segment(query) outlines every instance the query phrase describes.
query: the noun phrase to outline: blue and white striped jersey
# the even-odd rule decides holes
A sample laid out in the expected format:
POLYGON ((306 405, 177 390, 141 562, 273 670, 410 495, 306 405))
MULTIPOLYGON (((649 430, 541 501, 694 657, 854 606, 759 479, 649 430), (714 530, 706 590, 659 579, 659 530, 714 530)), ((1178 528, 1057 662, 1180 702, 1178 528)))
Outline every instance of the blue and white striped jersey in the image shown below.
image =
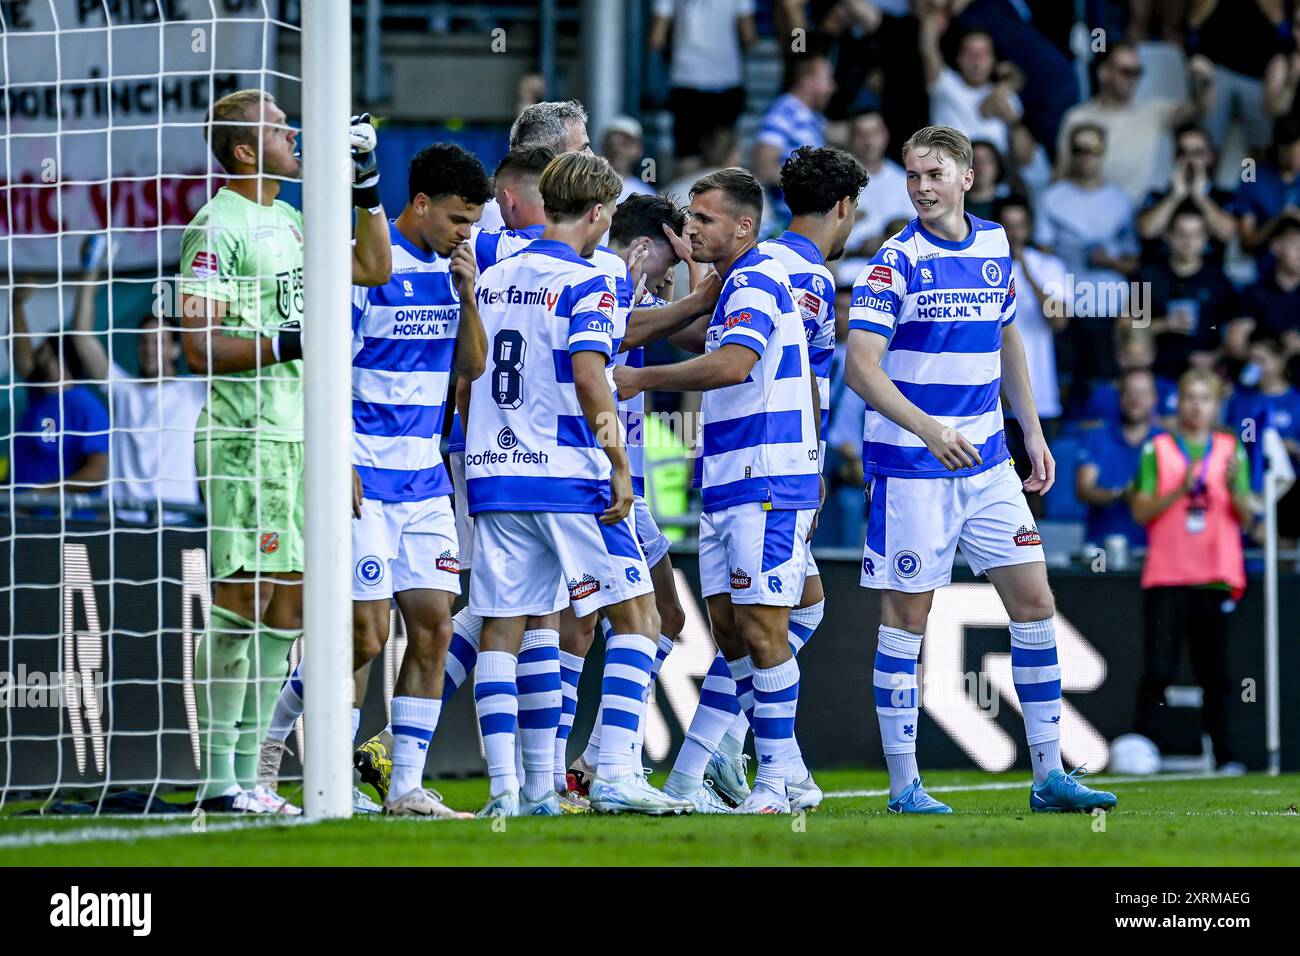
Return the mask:
POLYGON ((608 362, 625 331, 614 278, 561 242, 538 238, 522 251, 486 269, 479 278, 475 295, 489 344, 489 367, 473 385, 464 459, 469 510, 474 514, 487 511, 525 511, 599 513, 609 505, 610 463, 583 416, 573 381, 572 354, 586 350, 598 351, 608 362))
POLYGON ((880 364, 905 397, 924 412, 961 433, 979 451, 982 465, 950 472, 931 454, 919 437, 894 424, 868 406, 865 420, 863 462, 867 474, 912 477, 956 477, 980 472, 1008 458, 999 394, 1002 328, 1015 320, 1015 293, 1008 242, 1002 226, 967 215, 972 230, 965 240, 955 243, 928 234, 916 219, 884 244, 855 281, 849 327, 878 333, 890 341, 880 364))
POLYGON ((815 243, 803 235, 787 230, 778 237, 759 243, 760 250, 776 259, 786 268, 795 297, 795 305, 803 322, 808 344, 809 361, 817 379, 821 405, 820 422, 822 439, 819 460, 825 461, 825 435, 829 424, 830 374, 836 341, 834 304, 835 300, 835 286, 833 277, 815 243))
MULTIPOLYGON (((642 392, 631 399, 618 401, 619 418, 623 425, 634 494, 645 497, 644 450, 644 406, 645 396, 642 392)), ((613 365, 625 365, 632 368, 643 368, 645 361, 645 350, 644 345, 616 354, 613 365)), ((668 302, 646 290, 635 308, 656 308, 666 306, 668 302)))
POLYGON ((773 102, 764 116, 755 138, 756 142, 777 147, 781 153, 781 162, 785 161, 796 148, 803 145, 821 147, 826 144, 825 130, 826 120, 824 115, 815 111, 791 93, 785 93, 773 102))
POLYGON ((355 434, 353 460, 368 498, 384 501, 417 501, 451 493, 452 488, 440 455, 441 431, 459 322, 460 304, 449 269, 449 258, 420 251, 390 223, 392 246, 392 275, 389 282, 376 288, 353 286, 353 417, 355 434))
POLYGON ((738 259, 727 276, 706 334, 706 354, 731 343, 756 351, 760 358, 744 382, 702 393, 702 442, 696 469, 705 511, 716 511, 747 502, 759 501, 772 510, 816 508, 819 503, 819 465, 812 400, 808 379, 808 352, 806 336, 786 270, 777 260, 755 247, 738 259))
MULTIPOLYGON (((477 229, 472 232, 470 241, 474 251, 477 267, 480 273, 497 262, 521 250, 542 234, 545 225, 537 224, 518 230, 501 229, 497 230, 477 229)), ((465 445, 465 435, 458 409, 453 409, 453 417, 448 442, 448 453, 463 452, 465 445)))

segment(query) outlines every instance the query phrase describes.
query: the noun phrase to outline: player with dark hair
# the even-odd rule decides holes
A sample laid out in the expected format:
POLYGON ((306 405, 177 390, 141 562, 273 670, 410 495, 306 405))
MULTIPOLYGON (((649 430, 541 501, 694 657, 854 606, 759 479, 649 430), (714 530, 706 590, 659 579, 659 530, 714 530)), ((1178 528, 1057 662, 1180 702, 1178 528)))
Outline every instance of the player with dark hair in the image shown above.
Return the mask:
MULTIPOLYGON (((452 635, 451 608, 460 590, 460 552, 451 502, 452 486, 438 450, 451 373, 472 380, 485 369, 487 342, 473 296, 477 271, 469 234, 492 190, 480 161, 457 145, 439 142, 418 152, 409 165, 409 202, 390 226, 394 275, 387 285, 372 289, 353 287, 354 522, 353 531, 354 668, 362 668, 379 655, 388 638, 390 605, 395 598, 408 640, 392 699, 392 777, 384 796, 384 813, 452 818, 461 816, 444 805, 437 793, 421 786, 426 757, 441 711, 445 658, 452 635)), ((283 686, 259 765, 259 783, 273 789, 288 735, 302 710, 303 679, 300 667, 283 686)), ((353 737, 360 722, 360 708, 353 706, 353 737)))

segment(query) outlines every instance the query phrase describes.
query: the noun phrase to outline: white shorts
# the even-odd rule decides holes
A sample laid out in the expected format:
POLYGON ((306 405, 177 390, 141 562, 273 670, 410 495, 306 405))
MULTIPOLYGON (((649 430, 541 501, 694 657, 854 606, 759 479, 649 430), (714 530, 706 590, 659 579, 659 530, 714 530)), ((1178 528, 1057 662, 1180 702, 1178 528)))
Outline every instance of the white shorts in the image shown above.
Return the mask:
POLYGON ((464 463, 464 451, 448 453, 447 465, 453 485, 454 497, 455 528, 460 549, 460 553, 463 557, 462 567, 467 570, 471 567, 471 558, 473 551, 474 518, 468 511, 464 463))
POLYGON ((815 510, 764 510, 761 502, 749 502, 701 515, 698 551, 703 597, 726 593, 734 604, 756 604, 793 608, 801 598, 810 551, 807 540, 815 510))
POLYGON ((634 496, 633 514, 637 538, 643 552, 648 567, 654 568, 670 550, 671 542, 660 530, 648 504, 643 496, 634 496))
POLYGON ((928 592, 949 585, 957 544, 976 575, 984 574, 988 569, 1045 560, 1037 528, 1012 462, 1006 461, 974 475, 950 478, 909 478, 877 476, 870 481, 866 536, 860 581, 863 587, 914 593, 928 592))
POLYGON ((362 499, 362 517, 352 520, 353 600, 364 601, 389 599, 395 593, 415 589, 432 589, 460 595, 460 559, 451 502, 445 495, 420 501, 392 502, 362 499))
POLYGON ((550 614, 570 602, 577 617, 653 591, 649 571, 635 534, 632 515, 616 525, 601 524, 597 515, 547 512, 483 512, 475 520, 475 559, 471 578, 469 607, 472 613, 485 617, 507 617, 550 614), (567 582, 567 595, 562 587, 557 595, 556 581, 567 582))

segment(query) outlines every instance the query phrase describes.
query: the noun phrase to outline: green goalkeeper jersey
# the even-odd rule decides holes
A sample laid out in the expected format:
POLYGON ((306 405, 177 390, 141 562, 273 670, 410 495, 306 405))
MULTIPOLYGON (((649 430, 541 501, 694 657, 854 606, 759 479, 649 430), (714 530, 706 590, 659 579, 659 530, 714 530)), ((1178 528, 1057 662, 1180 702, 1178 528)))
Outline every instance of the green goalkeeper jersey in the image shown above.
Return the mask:
MULTIPOLYGON (((278 199, 270 205, 257 204, 224 187, 203 206, 187 228, 181 243, 181 292, 224 303, 225 317, 212 319, 226 334, 243 337, 273 336, 284 323, 303 320, 304 289, 303 278, 304 247, 301 211, 278 199)), ((198 422, 198 438, 241 438, 299 442, 303 440, 304 394, 300 359, 237 373, 213 374, 207 402, 198 422)))

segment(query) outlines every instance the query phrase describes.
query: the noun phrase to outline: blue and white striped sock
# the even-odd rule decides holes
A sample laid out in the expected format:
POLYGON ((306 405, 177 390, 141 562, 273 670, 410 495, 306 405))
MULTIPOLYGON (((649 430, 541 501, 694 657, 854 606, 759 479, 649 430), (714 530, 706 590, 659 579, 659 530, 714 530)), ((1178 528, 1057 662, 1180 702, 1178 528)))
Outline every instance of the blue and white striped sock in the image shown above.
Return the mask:
POLYGON ((559 656, 562 691, 562 707, 559 724, 557 728, 554 752, 554 785, 559 790, 565 789, 567 782, 567 746, 576 714, 579 682, 585 658, 561 650, 559 656))
POLYGON ((775 667, 754 669, 752 675, 753 684, 755 749, 758 757, 755 787, 763 787, 784 795, 789 756, 794 746, 794 730, 799 688, 799 670, 796 658, 792 657, 775 667))
POLYGON ((464 608, 452 618, 453 634, 446 656, 442 700, 445 705, 459 687, 463 685, 475 668, 483 619, 464 608))
POLYGON ((519 712, 519 729, 524 770, 523 796, 529 800, 538 801, 554 788, 554 759, 557 730, 561 718, 563 698, 558 631, 546 629, 525 631, 518 660, 517 681, 519 712))
POLYGON ((601 716, 601 740, 597 776, 606 781, 622 780, 640 771, 635 763, 645 710, 645 699, 656 649, 655 642, 646 636, 635 634, 613 634, 607 644, 602 683, 601 716))
POLYGON ((752 726, 754 717, 753 666, 751 658, 747 655, 737 660, 727 662, 728 669, 736 684, 735 692, 741 711, 747 718, 752 726))
POLYGON ((475 674, 474 695, 480 730, 486 755, 492 797, 519 790, 519 782, 516 772, 516 735, 518 724, 518 693, 516 679, 517 658, 508 652, 488 651, 479 654, 475 674))
POLYGON ((303 686, 301 672, 301 661, 293 670, 281 689, 274 708, 267 738, 283 743, 292 732, 294 724, 304 711, 303 686))
POLYGON ((724 655, 717 653, 703 682, 698 704, 665 788, 679 795, 691 794, 702 785, 704 772, 710 758, 732 722, 741 711, 736 694, 736 684, 724 655))
POLYGON ((421 786, 429 748, 441 713, 442 700, 407 696, 395 696, 391 703, 393 745, 392 754, 392 775, 389 793, 396 800, 421 786))
MULTIPOLYGON (((583 755, 584 759, 590 766, 595 766, 599 759, 601 735, 600 729, 603 717, 603 709, 599 709, 583 755)), ((674 639, 661 634, 657 643, 657 649, 651 672, 651 682, 657 681, 663 663, 674 645, 674 639)), ((638 766, 642 764, 642 748, 644 741, 644 731, 645 725, 642 721, 637 752, 633 763, 638 766)), ((607 620, 602 619, 606 641, 608 641, 610 630, 607 620)), ((647 702, 649 692, 647 687, 647 702)))
POLYGON ((1013 681, 1022 712, 1030 751, 1034 782, 1041 785, 1053 769, 1063 769, 1060 753, 1061 683, 1053 618, 1025 623, 1010 622, 1013 681))
POLYGON ((873 689, 884 754, 890 777, 890 798, 896 797, 919 776, 915 757, 918 716, 916 669, 923 635, 881 625, 879 629, 878 646, 874 664, 873 689))
MULTIPOLYGON (((811 639, 823 618, 825 606, 824 600, 803 608, 796 608, 791 611, 788 629, 789 644, 793 655, 798 655, 811 639)), ((796 736, 788 763, 787 780, 793 783, 800 783, 809 778, 810 772, 805 762, 796 736)), ((743 748, 743 737, 740 744, 743 748)))

